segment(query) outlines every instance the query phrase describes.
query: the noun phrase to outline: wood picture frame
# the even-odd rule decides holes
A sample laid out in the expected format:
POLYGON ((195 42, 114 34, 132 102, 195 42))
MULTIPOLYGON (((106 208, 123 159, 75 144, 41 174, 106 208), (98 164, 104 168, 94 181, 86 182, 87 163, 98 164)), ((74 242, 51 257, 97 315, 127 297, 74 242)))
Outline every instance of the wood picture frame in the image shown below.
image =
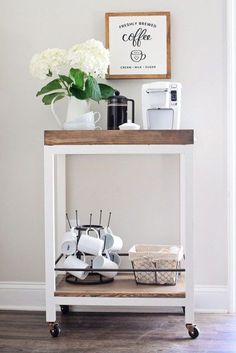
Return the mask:
POLYGON ((164 79, 171 78, 171 47, 170 49, 171 40, 170 12, 120 12, 116 13, 105 13, 105 45, 110 51, 110 65, 106 79, 145 78, 153 78, 164 79))

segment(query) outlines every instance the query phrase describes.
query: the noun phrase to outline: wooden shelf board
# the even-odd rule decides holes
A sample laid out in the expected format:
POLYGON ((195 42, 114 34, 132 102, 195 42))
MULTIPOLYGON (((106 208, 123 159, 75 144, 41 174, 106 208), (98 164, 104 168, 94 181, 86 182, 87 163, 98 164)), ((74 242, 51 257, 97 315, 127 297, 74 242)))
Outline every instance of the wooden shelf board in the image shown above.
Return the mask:
POLYGON ((194 140, 194 130, 128 130, 124 131, 116 130, 104 130, 100 131, 88 130, 83 131, 79 130, 67 131, 69 130, 48 130, 44 132, 44 145, 49 145, 109 145, 113 144, 118 145, 144 145, 155 144, 159 145, 163 144, 174 145, 180 145, 193 144, 194 140))
POLYGON ((55 296, 72 297, 108 297, 127 298, 131 297, 140 298, 185 298, 185 287, 184 274, 180 275, 176 285, 172 286, 160 285, 146 285, 136 284, 133 276, 129 275, 123 275, 119 274, 114 280, 114 281, 106 284, 86 285, 85 284, 81 285, 73 284, 66 282, 64 275, 57 275, 57 283, 56 290, 54 294, 55 296))

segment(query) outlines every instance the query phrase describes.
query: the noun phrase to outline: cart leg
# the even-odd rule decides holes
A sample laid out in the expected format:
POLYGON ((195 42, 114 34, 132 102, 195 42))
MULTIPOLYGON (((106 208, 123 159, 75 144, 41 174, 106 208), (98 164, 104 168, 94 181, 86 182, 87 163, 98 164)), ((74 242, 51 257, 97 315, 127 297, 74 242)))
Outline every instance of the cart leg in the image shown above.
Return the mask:
POLYGON ((46 297, 46 320, 48 323, 51 322, 55 322, 56 320, 56 305, 48 300, 47 299, 46 297))
POLYGON ((66 232, 66 217, 65 219, 66 211, 66 174, 65 167, 66 159, 65 155, 56 155, 56 166, 55 170, 56 170, 55 176, 56 182, 56 194, 57 196, 55 201, 56 227, 56 235, 57 249, 57 253, 60 254, 61 252, 61 245, 64 233, 66 232))
POLYGON ((46 145, 44 148, 44 183, 45 187, 44 191, 45 205, 45 260, 46 298, 46 321, 50 323, 50 332, 53 337, 58 336, 59 332, 59 326, 56 322, 56 305, 54 300, 55 284, 55 273, 54 269, 55 263, 55 160, 54 155, 46 145))
POLYGON ((188 294, 186 300, 187 298, 187 302, 185 308, 185 321, 186 327, 191 338, 197 338, 199 334, 199 330, 198 329, 194 324, 194 311, 193 302, 193 298, 192 289, 190 293, 186 293, 188 294))
POLYGON ((50 333, 52 337, 57 337, 60 333, 61 332, 58 321, 57 323, 56 321, 56 306, 53 301, 49 299, 47 292, 46 294, 46 320, 48 324, 50 333))
POLYGON ((194 245, 193 236, 194 236, 193 231, 193 157, 192 148, 190 147, 181 157, 181 184, 182 188, 181 193, 181 201, 182 205, 181 210, 181 232, 182 236, 181 239, 184 240, 185 238, 185 249, 186 253, 185 262, 185 269, 186 267, 185 278, 186 301, 185 310, 185 319, 186 327, 191 338, 196 339, 199 334, 199 330, 194 324, 194 275, 193 252, 194 245))
POLYGON ((199 330, 195 324, 194 323, 194 295, 194 289, 192 280, 191 275, 192 265, 190 260, 189 262, 186 262, 190 265, 190 269, 186 267, 186 295, 185 316, 185 321, 186 327, 188 331, 189 336, 193 339, 197 338, 199 335, 199 330))
POLYGON ((194 292, 193 285, 192 283, 190 283, 189 275, 190 277, 190 271, 186 269, 186 296, 185 315, 185 320, 186 328, 188 324, 193 324, 194 322, 194 297, 193 290, 194 292), (189 285, 192 284, 191 286, 189 285))

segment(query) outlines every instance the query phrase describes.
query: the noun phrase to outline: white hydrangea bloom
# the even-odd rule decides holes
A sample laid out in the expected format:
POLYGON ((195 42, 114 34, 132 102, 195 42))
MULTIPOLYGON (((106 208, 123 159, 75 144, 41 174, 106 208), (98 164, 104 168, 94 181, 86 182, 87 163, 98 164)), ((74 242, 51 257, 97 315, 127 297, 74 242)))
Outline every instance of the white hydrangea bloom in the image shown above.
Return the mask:
POLYGON ((70 67, 77 68, 86 73, 87 74, 91 74, 95 78, 99 77, 104 78, 109 64, 109 50, 103 47, 103 43, 94 39, 91 39, 83 43, 75 45, 68 51, 68 60, 70 67))
POLYGON ((30 64, 30 72, 32 76, 40 79, 46 79, 49 72, 57 74, 67 65, 67 54, 66 50, 61 49, 57 48, 51 48, 53 49, 48 49, 44 51, 39 54, 35 54, 32 58, 30 64))

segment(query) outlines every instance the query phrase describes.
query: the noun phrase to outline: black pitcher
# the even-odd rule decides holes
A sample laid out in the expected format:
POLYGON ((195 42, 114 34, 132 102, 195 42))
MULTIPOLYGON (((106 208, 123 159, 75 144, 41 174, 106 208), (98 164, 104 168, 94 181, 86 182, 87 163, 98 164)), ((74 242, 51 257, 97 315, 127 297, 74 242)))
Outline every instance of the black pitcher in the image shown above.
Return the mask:
POLYGON ((125 96, 121 96, 119 91, 115 91, 114 95, 108 98, 107 115, 107 129, 110 130, 115 130, 119 129, 119 125, 121 125, 125 123, 127 123, 127 119, 128 103, 130 100, 132 103, 132 121, 134 124, 134 114, 135 104, 133 99, 129 99, 125 96))

